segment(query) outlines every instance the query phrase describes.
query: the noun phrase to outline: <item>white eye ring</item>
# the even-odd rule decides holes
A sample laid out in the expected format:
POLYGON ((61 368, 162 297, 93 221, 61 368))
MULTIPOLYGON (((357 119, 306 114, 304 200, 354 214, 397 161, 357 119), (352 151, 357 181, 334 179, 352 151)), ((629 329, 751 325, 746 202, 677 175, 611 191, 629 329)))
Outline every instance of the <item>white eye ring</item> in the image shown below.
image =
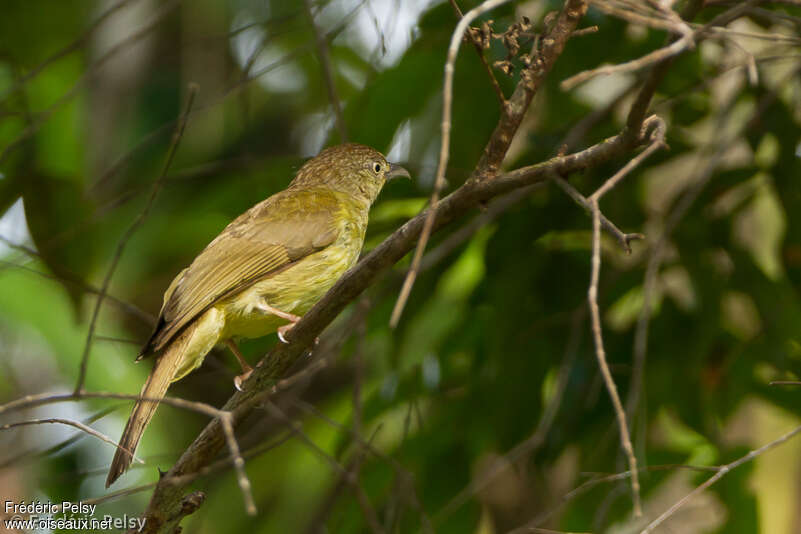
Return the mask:
POLYGON ((373 170, 377 175, 381 170, 381 166, 379 162, 374 162, 373 166, 373 170))

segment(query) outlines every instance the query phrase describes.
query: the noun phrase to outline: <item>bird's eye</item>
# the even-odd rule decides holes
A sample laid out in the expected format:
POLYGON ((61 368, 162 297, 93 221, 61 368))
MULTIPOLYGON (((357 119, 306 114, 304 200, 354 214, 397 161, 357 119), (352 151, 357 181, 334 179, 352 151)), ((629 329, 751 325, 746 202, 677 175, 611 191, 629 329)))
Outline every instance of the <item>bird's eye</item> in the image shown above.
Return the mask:
POLYGON ((373 165, 373 170, 376 174, 380 173, 382 167, 381 166, 379 162, 374 162, 373 165))

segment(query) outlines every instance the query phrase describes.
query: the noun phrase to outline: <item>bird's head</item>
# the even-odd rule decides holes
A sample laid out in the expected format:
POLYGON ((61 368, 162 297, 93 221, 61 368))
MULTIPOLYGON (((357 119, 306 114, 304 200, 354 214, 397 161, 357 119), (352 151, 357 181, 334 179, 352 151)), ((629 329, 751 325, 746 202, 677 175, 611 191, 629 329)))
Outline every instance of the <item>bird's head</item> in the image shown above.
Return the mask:
POLYGON ((401 166, 388 162, 382 154, 371 147, 354 143, 348 143, 327 148, 303 165, 290 186, 304 188, 321 186, 349 194, 370 204, 374 202, 386 181, 399 177, 409 178, 409 173, 401 166))

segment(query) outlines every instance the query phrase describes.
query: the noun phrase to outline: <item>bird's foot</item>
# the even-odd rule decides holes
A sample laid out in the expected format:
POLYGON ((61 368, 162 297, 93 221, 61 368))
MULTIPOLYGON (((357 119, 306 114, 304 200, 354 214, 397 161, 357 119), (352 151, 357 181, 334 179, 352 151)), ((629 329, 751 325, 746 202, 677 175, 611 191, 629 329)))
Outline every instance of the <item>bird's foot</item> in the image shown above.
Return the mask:
POLYGON ((229 339, 225 343, 236 357, 242 369, 243 373, 234 378, 234 384, 237 390, 242 391, 242 383, 249 377, 253 370, 239 350, 233 340, 229 339))
POLYGON ((251 368, 239 375, 234 378, 234 382, 235 388, 239 391, 243 391, 242 384, 249 378, 253 371, 253 369, 251 368))
POLYGON ((295 322, 291 322, 287 324, 279 327, 278 327, 277 331, 277 335, 280 341, 285 344, 288 344, 288 340, 286 338, 286 333, 294 327, 295 322))
MULTIPOLYGON (((287 332, 288 332, 296 325, 296 321, 282 326, 277 329, 277 334, 280 341, 285 344, 289 343, 285 336, 287 332)), ((315 348, 319 343, 319 337, 315 337, 314 344, 315 348)))

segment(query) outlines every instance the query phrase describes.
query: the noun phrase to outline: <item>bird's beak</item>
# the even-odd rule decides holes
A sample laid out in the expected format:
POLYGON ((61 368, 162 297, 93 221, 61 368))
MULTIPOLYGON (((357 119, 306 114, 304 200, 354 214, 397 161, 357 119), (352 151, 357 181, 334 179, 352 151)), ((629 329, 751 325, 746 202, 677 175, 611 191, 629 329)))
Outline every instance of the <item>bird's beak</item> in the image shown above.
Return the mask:
POLYGON ((410 180, 410 175, 408 171, 403 167, 394 163, 390 163, 390 167, 388 172, 386 174, 386 180, 391 180, 400 177, 404 177, 410 180))

